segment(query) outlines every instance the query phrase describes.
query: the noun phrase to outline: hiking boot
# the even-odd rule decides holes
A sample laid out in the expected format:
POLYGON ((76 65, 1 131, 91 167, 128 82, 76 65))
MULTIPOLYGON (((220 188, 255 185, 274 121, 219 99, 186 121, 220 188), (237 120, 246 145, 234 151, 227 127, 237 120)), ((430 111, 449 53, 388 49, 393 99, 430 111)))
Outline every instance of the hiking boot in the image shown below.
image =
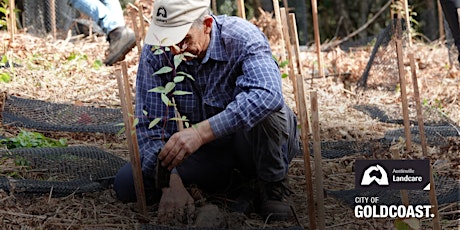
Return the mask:
POLYGON ((107 37, 107 39, 110 43, 106 59, 104 60, 104 64, 110 66, 119 61, 123 60, 128 52, 136 45, 136 40, 134 32, 130 29, 124 26, 122 27, 118 27, 110 32, 107 37))
POLYGON ((277 182, 271 182, 259 181, 260 195, 261 199, 259 209, 260 207, 260 214, 264 219, 268 219, 270 221, 285 221, 294 216, 293 215, 289 201, 289 196, 293 194, 293 193, 288 187, 286 178, 282 180, 277 182))

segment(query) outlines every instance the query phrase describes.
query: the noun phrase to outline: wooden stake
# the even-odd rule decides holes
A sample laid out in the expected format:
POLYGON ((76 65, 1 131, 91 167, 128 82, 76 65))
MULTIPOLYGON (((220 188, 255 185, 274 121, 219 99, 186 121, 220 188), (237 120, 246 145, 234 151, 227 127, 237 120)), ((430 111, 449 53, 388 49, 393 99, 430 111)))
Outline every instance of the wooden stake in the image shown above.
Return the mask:
POLYGON ((414 94, 414 98, 416 105, 417 118, 422 150, 423 156, 426 157, 428 156, 427 149, 427 142, 425 132, 423 117, 422 110, 420 102, 419 90, 418 85, 418 81, 416 73, 416 68, 413 53, 409 53, 408 56, 410 63, 411 71, 413 86, 414 94))
POLYGON ((409 47, 412 46, 411 28, 410 22, 409 9, 408 4, 408 0, 403 0, 406 23, 406 30, 408 31, 408 35, 409 47))
POLYGON ((245 8, 244 4, 244 0, 237 0, 238 14, 238 16, 244 19, 246 19, 245 8))
POLYGON ((281 21, 283 26, 282 27, 284 38, 289 60, 288 67, 289 65, 289 79, 290 79, 293 86, 293 90, 294 98, 296 102, 296 107, 299 111, 299 100, 297 92, 298 92, 297 86, 296 83, 296 76, 295 72, 294 63, 293 64, 294 57, 290 40, 290 35, 289 31, 288 20, 285 8, 283 7, 284 8, 280 8, 280 13, 281 21))
POLYGON ((147 212, 145 192, 144 187, 140 161, 139 150, 137 140, 137 136, 135 131, 135 127, 133 127, 134 120, 133 115, 134 115, 133 110, 131 91, 127 77, 127 72, 126 61, 121 62, 122 69, 121 71, 118 67, 115 71, 115 75, 116 74, 121 102, 123 116, 125 128, 125 132, 128 144, 128 147, 130 155, 130 159, 132 167, 134 183, 138 206, 140 213, 146 216, 147 212))
POLYGON ((321 45, 320 38, 318 20, 317 1, 315 0, 311 0, 312 10, 313 17, 314 33, 315 42, 317 55, 318 67, 319 72, 319 76, 324 76, 324 73, 322 65, 321 45))
POLYGON ((140 25, 139 34, 139 40, 140 42, 144 40, 145 34, 145 25, 143 11, 142 13, 142 9, 141 7, 138 11, 139 25, 140 25))
MULTIPOLYGON (((295 67, 297 71, 296 74, 297 79, 296 80, 298 83, 300 79, 301 80, 301 84, 297 84, 295 88, 297 89, 297 91, 301 90, 303 91, 298 93, 298 97, 299 103, 304 104, 306 104, 305 100, 304 87, 303 81, 305 77, 300 58, 300 52, 298 36, 296 24, 295 14, 290 12, 289 17, 290 21, 289 26, 290 36, 293 38, 294 46, 295 63, 295 67)), ((304 119, 307 119, 308 124, 312 122, 309 121, 310 117, 311 116, 308 116, 304 119)), ((312 131, 311 126, 308 126, 310 134, 312 131)), ((294 60, 291 60, 292 63, 294 60)))
MULTIPOLYGON (((277 26, 277 30, 279 31, 280 35, 280 40, 281 56, 281 60, 282 62, 286 61, 286 49, 285 51, 286 46, 283 32, 282 27, 282 23, 280 13, 279 1, 277 0, 273 0, 274 12, 276 22, 277 26)), ((286 67, 283 67, 283 69, 286 73, 286 67)))
POLYGON ((9 11, 10 9, 9 16, 10 22, 8 28, 10 32, 11 42, 12 43, 14 43, 15 39, 16 27, 16 15, 14 11, 15 9, 15 1, 13 0, 9 0, 9 11))
POLYGON ((319 120, 318 109, 318 105, 317 92, 315 91, 310 92, 311 112, 312 116, 313 140, 313 147, 315 167, 315 173, 316 195, 317 204, 318 222, 318 228, 321 230, 325 229, 325 220, 324 197, 323 181, 322 164, 321 146, 320 135, 319 120))
MULTIPOLYGON (((411 53, 408 54, 410 62, 412 77, 414 92, 414 99, 416 103, 417 117, 421 143, 423 156, 428 157, 426 136, 425 133, 423 116, 421 107, 417 77, 416 72, 416 68, 414 59, 414 55, 411 53)), ((430 198, 430 202, 433 207, 433 215, 434 213, 433 222, 433 229, 437 230, 441 229, 438 208, 438 204, 436 194, 435 181, 434 183, 433 170, 430 163, 430 193, 429 191, 430 198)))
MULTIPOLYGON (((304 172, 306 181, 307 197, 309 221, 310 229, 316 229, 315 203, 313 193, 312 173, 310 159, 309 137, 310 129, 308 119, 308 112, 306 107, 305 96, 303 81, 303 76, 295 72, 293 60, 300 60, 299 55, 294 59, 291 46, 290 38, 292 35, 295 45, 295 50, 299 50, 299 46, 297 34, 297 30, 295 26, 295 18, 290 22, 288 27, 288 20, 285 8, 281 8, 280 13, 283 24, 283 30, 287 48, 289 55, 289 69, 290 78, 293 84, 295 100, 298 112, 299 121, 300 121, 302 145, 304 152, 304 172)), ((301 72, 298 67, 298 72, 301 72)))
MULTIPOLYGON (((409 204, 409 201, 408 194, 407 190, 400 190, 400 192, 402 204, 406 206, 406 208, 409 204)), ((393 155, 393 159, 399 160, 400 159, 401 159, 399 152, 399 150, 395 149, 394 148, 393 155)))
POLYGON ((213 0, 211 1, 212 3, 212 8, 213 14, 217 15, 217 0, 213 0))
POLYGON ((49 0, 50 9, 51 23, 52 35, 54 40, 56 40, 56 16, 55 11, 56 13, 55 4, 55 0, 49 0))
POLYGON ((296 24, 295 14, 294 13, 290 13, 289 16, 289 27, 290 35, 291 39, 293 39, 294 50, 295 60, 292 60, 293 62, 295 61, 295 69, 297 70, 297 74, 303 76, 304 72, 302 66, 302 64, 300 58, 300 51, 298 37, 297 29, 296 24))
POLYGON ((142 50, 142 48, 140 44, 140 39, 141 39, 139 34, 139 30, 137 22, 137 15, 133 13, 129 13, 130 15, 133 26, 134 31, 136 40, 136 44, 139 52, 143 51, 142 50))
POLYGON ((402 104, 403 119, 406 141, 406 148, 407 152, 412 152, 412 142, 411 138, 409 118, 408 105, 406 89, 406 83, 404 65, 402 47, 402 34, 401 21, 397 19, 396 26, 396 35, 395 42, 397 54, 399 75, 402 104))

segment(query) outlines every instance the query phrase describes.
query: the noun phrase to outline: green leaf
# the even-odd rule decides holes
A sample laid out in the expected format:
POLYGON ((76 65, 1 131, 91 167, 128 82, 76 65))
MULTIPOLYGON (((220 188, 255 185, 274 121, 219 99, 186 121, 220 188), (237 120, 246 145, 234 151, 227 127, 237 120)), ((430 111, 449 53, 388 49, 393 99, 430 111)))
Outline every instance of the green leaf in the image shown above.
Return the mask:
POLYGON ((148 114, 149 113, 145 110, 142 111, 144 116, 147 116, 148 114))
POLYGON ((161 121, 161 118, 155 118, 154 120, 149 123, 148 129, 150 129, 154 127, 156 125, 161 121))
POLYGON ((285 67, 290 63, 288 62, 290 61, 286 60, 282 62, 281 61, 280 66, 281 68, 285 67))
POLYGON ((183 81, 184 81, 185 77, 186 76, 176 76, 176 78, 175 76, 173 80, 174 82, 175 83, 179 83, 183 81))
POLYGON ((0 81, 2 81, 6 83, 10 82, 11 80, 11 78, 9 74, 7 73, 0 73, 0 81))
POLYGON ((138 117, 137 119, 136 117, 133 121, 133 126, 134 128, 138 125, 139 121, 138 117))
POLYGON ((167 94, 173 90, 175 88, 176 84, 173 82, 168 82, 165 87, 164 93, 167 94))
POLYGON ((125 130, 124 125, 117 133, 118 136, 125 132, 125 130))
POLYGON ((93 68, 97 69, 96 70, 100 69, 100 67, 102 67, 104 65, 102 61, 100 59, 96 59, 98 60, 95 60, 93 64, 93 68))
POLYGON ((195 80, 190 74, 180 71, 178 72, 177 72, 176 76, 184 76, 194 81, 195 81, 195 80))
POLYGON ((168 66, 165 66, 163 67, 159 70, 154 73, 154 75, 158 75, 171 72, 173 70, 172 68, 168 66))
POLYGON ((161 99, 163 103, 167 106, 171 105, 172 104, 170 100, 166 95, 162 93, 161 95, 161 99))
POLYGON ((157 47, 154 51, 154 55, 159 55, 164 53, 163 49, 162 49, 159 47, 157 47))
POLYGON ((288 74, 286 73, 284 73, 280 76, 283 78, 287 78, 288 76, 288 74))
POLYGON ((0 62, 4 64, 8 62, 8 60, 6 56, 4 55, 3 54, 1 61, 0 62))
POLYGON ((124 123, 118 123, 113 126, 124 126, 124 123))
POLYGON ((185 91, 177 90, 173 92, 173 95, 179 95, 177 96, 184 95, 188 95, 193 93, 185 91))
POLYGON ((165 93, 165 87, 163 86, 159 86, 157 87, 156 87, 152 89, 148 90, 148 92, 163 93, 165 93))
POLYGON ((184 55, 182 54, 177 54, 179 55, 175 55, 174 58, 174 65, 177 70, 178 65, 179 66, 183 59, 184 55))

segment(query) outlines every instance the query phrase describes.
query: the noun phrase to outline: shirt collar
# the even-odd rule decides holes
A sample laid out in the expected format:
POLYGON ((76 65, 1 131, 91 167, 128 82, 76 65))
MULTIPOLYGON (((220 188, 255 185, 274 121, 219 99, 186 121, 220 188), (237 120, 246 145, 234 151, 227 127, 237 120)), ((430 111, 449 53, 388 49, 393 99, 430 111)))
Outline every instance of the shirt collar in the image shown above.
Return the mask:
POLYGON ((225 47, 222 42, 221 31, 221 18, 216 16, 212 15, 213 19, 210 41, 205 57, 202 59, 201 63, 205 63, 210 59, 212 59, 218 61, 227 61, 228 59, 227 55, 225 51, 225 47))

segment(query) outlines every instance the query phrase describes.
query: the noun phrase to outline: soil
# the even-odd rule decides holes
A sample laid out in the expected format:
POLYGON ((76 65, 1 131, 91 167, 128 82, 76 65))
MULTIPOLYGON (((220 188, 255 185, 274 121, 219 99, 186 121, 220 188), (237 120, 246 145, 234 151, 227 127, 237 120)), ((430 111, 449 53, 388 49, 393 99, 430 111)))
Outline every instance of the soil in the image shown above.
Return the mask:
MULTIPOLYGON (((355 109, 356 104, 376 105, 392 116, 402 119, 402 99, 398 71, 398 65, 395 48, 381 48, 378 54, 378 62, 370 73, 367 90, 358 89, 356 85, 364 70, 372 50, 372 45, 365 45, 345 51, 336 46, 322 52, 322 62, 329 77, 316 77, 317 56, 313 45, 301 48, 300 57, 306 104, 310 115, 310 92, 314 91, 318 94, 319 128, 320 139, 324 141, 355 141, 366 143, 383 137, 388 130, 403 128, 400 124, 383 123, 355 109)), ((82 106, 121 108, 117 82, 113 72, 121 66, 98 66, 94 64, 104 59, 104 53, 108 46, 105 37, 94 35, 83 37, 79 36, 59 38, 34 36, 19 30, 13 41, 7 31, 0 31, 2 42, 0 54, 7 56, 9 60, 19 63, 23 67, 1 68, 0 72, 8 72, 12 78, 10 82, 0 82, 0 91, 8 95, 60 103, 69 103, 82 106)), ((0 224, 3 229, 137 229, 143 224, 150 227, 159 225, 157 217, 157 205, 150 205, 145 216, 140 214, 136 204, 124 204, 116 199, 113 190, 109 189, 100 192, 79 194, 55 198, 50 194, 38 195, 9 194, 0 190, 0 224)), ((449 63, 447 48, 439 41, 428 43, 414 40, 412 46, 404 45, 403 63, 407 84, 407 94, 410 120, 416 120, 414 93, 412 85, 409 54, 413 54, 421 99, 425 111, 434 111, 445 116, 454 126, 460 123, 460 72, 449 63)), ((200 224, 207 223, 212 227, 220 227, 233 229, 280 228, 298 227, 307 229, 310 225, 304 159, 301 155, 292 161, 289 171, 291 188, 293 192, 292 205, 296 219, 280 222, 267 222, 255 213, 244 215, 228 212, 225 205, 229 200, 201 194, 202 199, 196 201, 197 211, 188 221, 171 221, 168 226, 177 227, 193 226, 195 218, 200 215, 200 224), (206 210, 213 215, 206 216, 206 210)), ((432 172, 460 180, 460 143, 459 138, 450 140, 448 146, 429 146, 427 156, 423 156, 420 144, 413 143, 411 152, 406 151, 404 141, 392 143, 392 152, 376 152, 373 157, 380 159, 391 159, 395 150, 402 159, 419 159, 425 157, 437 163, 432 172)), ((340 200, 330 196, 324 196, 325 215, 316 217, 324 220, 328 229, 393 229, 398 219, 356 219, 352 209, 340 200)), ((69 145, 90 145, 99 147, 127 160, 129 156, 126 140, 123 136, 97 133, 76 133, 44 131, 38 130, 49 138, 66 138, 69 145)), ((351 155, 333 159, 321 159, 324 190, 342 190, 354 188, 353 164, 355 160, 370 158, 360 155, 351 155)), ((459 203, 439 205, 442 229, 458 229, 460 222, 459 203)), ((279 35, 272 31, 274 22, 265 18, 261 24, 254 20, 269 36, 275 56, 282 57, 279 35)), ((125 58, 130 84, 134 89, 139 52, 136 46, 125 58)), ((293 85, 289 77, 282 79, 286 102, 297 114, 293 85)), ((1 125, 0 136, 13 137, 20 131, 18 127, 1 125)), ((420 229, 432 229, 433 219, 426 218, 419 221, 405 220, 409 224, 420 225, 420 229)), ((314 170, 319 168, 311 157, 312 181, 316 181, 314 170)), ((143 4, 144 15, 149 15, 149 4, 143 4)), ((0 167, 8 167, 12 162, 6 162, 0 167)), ((131 19, 126 20, 132 28, 131 19)), ((287 68, 283 68, 283 73, 288 73, 287 68)), ((315 200, 317 206, 321 201, 315 200)))

